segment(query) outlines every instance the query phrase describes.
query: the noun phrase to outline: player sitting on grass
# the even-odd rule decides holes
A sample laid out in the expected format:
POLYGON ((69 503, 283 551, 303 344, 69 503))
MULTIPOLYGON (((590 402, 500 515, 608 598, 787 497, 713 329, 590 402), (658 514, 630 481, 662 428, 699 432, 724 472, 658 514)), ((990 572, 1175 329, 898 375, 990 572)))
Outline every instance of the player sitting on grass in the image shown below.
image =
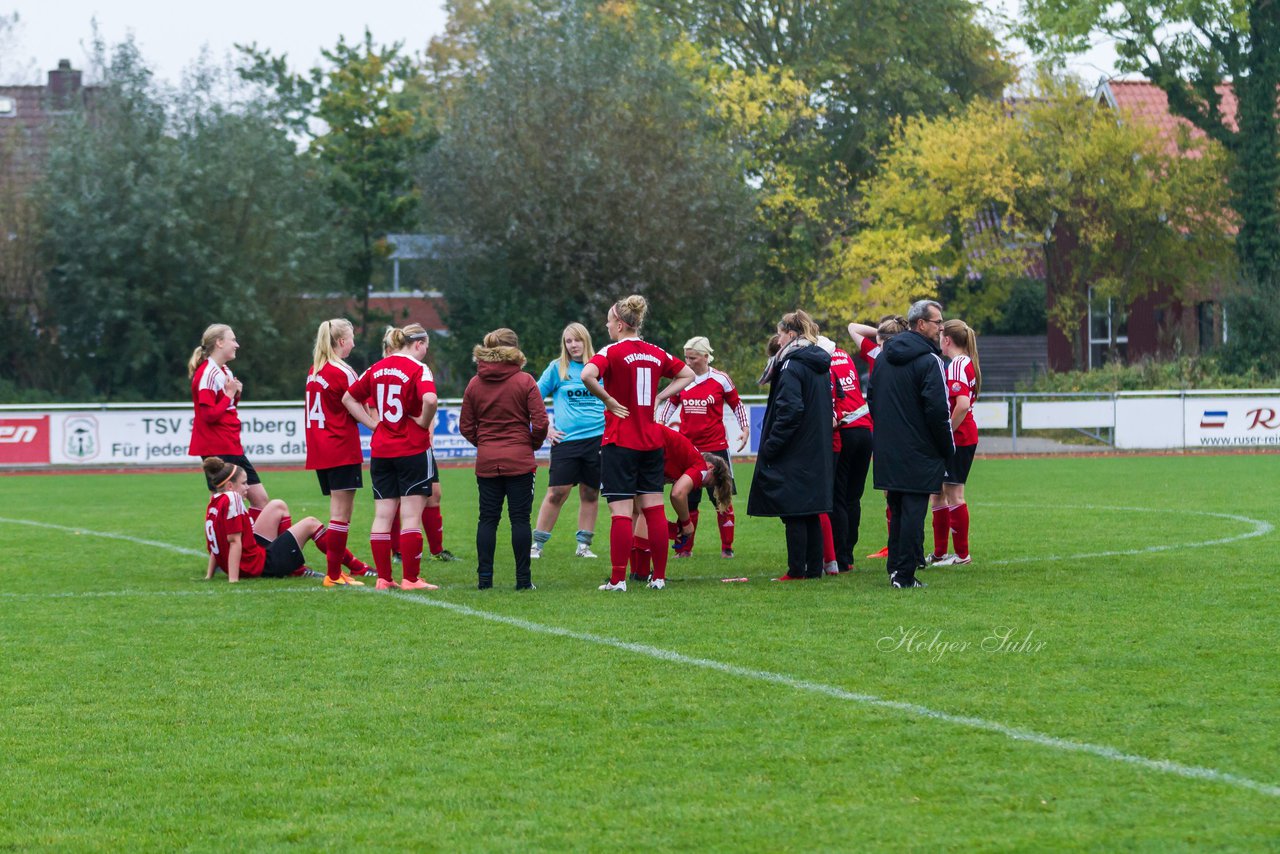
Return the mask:
MULTIPOLYGON (((204 460, 204 470, 215 490, 207 509, 204 526, 209 558, 205 580, 212 579, 216 569, 226 573, 229 582, 236 583, 241 576, 281 578, 302 575, 319 576, 323 574, 305 569, 301 546, 313 538, 321 550, 325 549, 323 525, 314 517, 307 517, 295 524, 291 522, 287 505, 279 499, 269 501, 255 522, 251 522, 244 499, 248 491, 247 474, 244 467, 223 461, 219 456, 204 460), (273 539, 263 536, 259 531, 277 532, 283 523, 285 529, 273 539)), ((364 585, 343 572, 340 581, 332 582, 326 577, 325 586, 364 585)))

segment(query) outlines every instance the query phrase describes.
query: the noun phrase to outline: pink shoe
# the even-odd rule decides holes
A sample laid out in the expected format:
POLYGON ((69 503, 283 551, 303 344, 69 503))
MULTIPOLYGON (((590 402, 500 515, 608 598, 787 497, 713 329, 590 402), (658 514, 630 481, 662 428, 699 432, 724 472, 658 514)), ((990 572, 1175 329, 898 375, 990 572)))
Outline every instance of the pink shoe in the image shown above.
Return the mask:
POLYGON ((393 580, 379 578, 376 584, 375 590, 381 591, 399 589, 399 585, 393 580))
POLYGON ((411 581, 406 579, 401 582, 400 587, 403 590, 430 590, 432 591, 440 589, 438 585, 431 584, 420 578, 411 581))

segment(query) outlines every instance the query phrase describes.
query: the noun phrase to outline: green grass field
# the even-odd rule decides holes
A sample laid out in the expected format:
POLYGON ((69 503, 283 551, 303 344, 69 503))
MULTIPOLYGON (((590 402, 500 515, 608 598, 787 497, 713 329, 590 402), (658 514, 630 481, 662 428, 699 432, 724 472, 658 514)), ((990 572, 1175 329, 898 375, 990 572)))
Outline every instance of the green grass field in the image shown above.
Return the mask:
MULTIPOLYGON (((881 562, 860 560, 857 573, 819 582, 771 584, 783 565, 782 524, 739 515, 737 560, 721 560, 712 529, 701 533, 696 557, 671 565, 667 591, 597 592, 608 562, 571 559, 576 504, 569 505, 534 575, 537 592, 517 594, 503 529, 495 590, 474 589, 475 485, 469 470, 445 471, 445 541, 465 562, 426 565, 437 594, 324 590, 316 580, 201 582, 204 489, 199 474, 0 476, 0 848, 138 849, 635 850, 822 850, 1275 849, 1280 843, 1280 671, 1275 650, 1278 456, 1189 457, 979 460, 970 482, 974 564, 923 572, 927 590, 890 590, 881 562)), ((289 500, 294 517, 328 514, 310 473, 266 473, 271 495, 289 500)), ((868 491, 859 556, 883 545, 883 500, 868 491)), ((350 543, 368 559, 369 491, 360 497, 350 543)), ((596 550, 607 555, 607 519, 600 520, 596 550)))

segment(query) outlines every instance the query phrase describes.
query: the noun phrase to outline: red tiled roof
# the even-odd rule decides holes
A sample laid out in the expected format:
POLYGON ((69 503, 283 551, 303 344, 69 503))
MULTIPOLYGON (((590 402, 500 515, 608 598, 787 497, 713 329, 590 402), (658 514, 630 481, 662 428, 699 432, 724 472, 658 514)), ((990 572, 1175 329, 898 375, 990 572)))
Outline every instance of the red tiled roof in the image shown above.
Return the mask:
MULTIPOLYGON (((1176 141, 1180 129, 1187 129, 1194 140, 1204 139, 1205 134, 1185 119, 1170 113, 1166 92, 1152 82, 1144 80, 1112 80, 1103 82, 1099 87, 1097 98, 1116 107, 1119 111, 1156 128, 1171 150, 1176 150, 1176 141)), ((1220 102, 1220 113, 1227 128, 1232 131, 1237 130, 1237 100, 1231 83, 1223 83, 1216 87, 1220 102)))

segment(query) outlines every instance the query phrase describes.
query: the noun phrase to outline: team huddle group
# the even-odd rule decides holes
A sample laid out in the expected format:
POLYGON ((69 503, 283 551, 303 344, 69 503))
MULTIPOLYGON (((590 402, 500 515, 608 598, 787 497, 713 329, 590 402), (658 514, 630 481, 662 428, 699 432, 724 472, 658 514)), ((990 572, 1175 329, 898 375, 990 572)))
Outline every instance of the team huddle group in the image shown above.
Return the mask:
MULTIPOLYGON (((724 414, 727 406, 741 428, 737 451, 745 449, 751 432, 748 414, 729 375, 710 367, 715 353, 705 336, 687 340, 682 360, 639 337, 649 305, 634 294, 610 306, 606 320, 610 343, 596 352, 586 326, 571 322, 561 336, 560 355, 534 380, 512 329, 494 329, 472 350, 477 369, 463 396, 458 430, 476 448, 475 473, 478 490, 477 579, 480 589, 493 587, 497 526, 505 503, 510 522, 516 589, 532 589, 531 565, 547 548, 561 508, 576 485, 579 495, 575 556, 590 559, 600 495, 608 502, 610 577, 599 589, 625 592, 628 580, 665 589, 669 549, 677 560, 692 555, 704 489, 715 506, 722 557, 734 557, 734 486, 724 414), (533 526, 535 452, 551 437, 550 483, 533 526), (675 520, 669 522, 663 499, 667 484, 675 520), (555 423, 551 423, 543 400, 553 400, 555 423)), ((331 505, 327 524, 311 516, 294 523, 284 501, 270 499, 241 443, 237 405, 244 387, 227 366, 240 347, 230 326, 210 325, 188 363, 195 413, 190 453, 201 458, 211 493, 203 527, 209 556, 206 577, 321 575, 306 566, 302 547, 311 539, 325 556, 324 587, 359 586, 376 574, 376 589, 434 590, 421 574, 423 559, 457 560, 443 545, 440 484, 430 436, 438 404, 432 372, 424 363, 429 335, 419 324, 386 330, 382 358, 359 376, 345 361, 355 344, 353 324, 337 318, 320 324, 305 388, 306 461, 331 505), (348 533, 364 466, 358 424, 372 430, 370 472, 374 497, 370 567, 348 550, 348 533), (393 579, 393 560, 402 564, 401 582, 393 579)), ((803 310, 784 315, 767 345, 768 362, 759 383, 770 388, 747 513, 781 518, 786 528, 787 570, 777 580, 816 578, 853 569, 865 480, 875 451, 877 487, 887 489, 890 541, 875 557, 887 557, 894 587, 917 587, 916 567, 968 563, 968 515, 962 490, 978 439, 971 408, 980 386, 974 332, 960 321, 941 322, 941 306, 929 300, 912 306, 907 318, 886 316, 877 327, 849 324, 856 351, 871 369, 884 354, 897 371, 894 338, 920 339, 935 376, 919 379, 922 425, 900 424, 893 448, 876 438, 877 397, 868 405, 853 357, 826 338, 803 310), (921 501, 933 494, 934 551, 927 559, 898 520, 918 517, 915 539, 922 539, 921 501), (901 470, 881 484, 882 455, 901 470)), ((900 401, 885 415, 903 421, 900 401)), ((906 361, 919 365, 914 348, 906 361)))

